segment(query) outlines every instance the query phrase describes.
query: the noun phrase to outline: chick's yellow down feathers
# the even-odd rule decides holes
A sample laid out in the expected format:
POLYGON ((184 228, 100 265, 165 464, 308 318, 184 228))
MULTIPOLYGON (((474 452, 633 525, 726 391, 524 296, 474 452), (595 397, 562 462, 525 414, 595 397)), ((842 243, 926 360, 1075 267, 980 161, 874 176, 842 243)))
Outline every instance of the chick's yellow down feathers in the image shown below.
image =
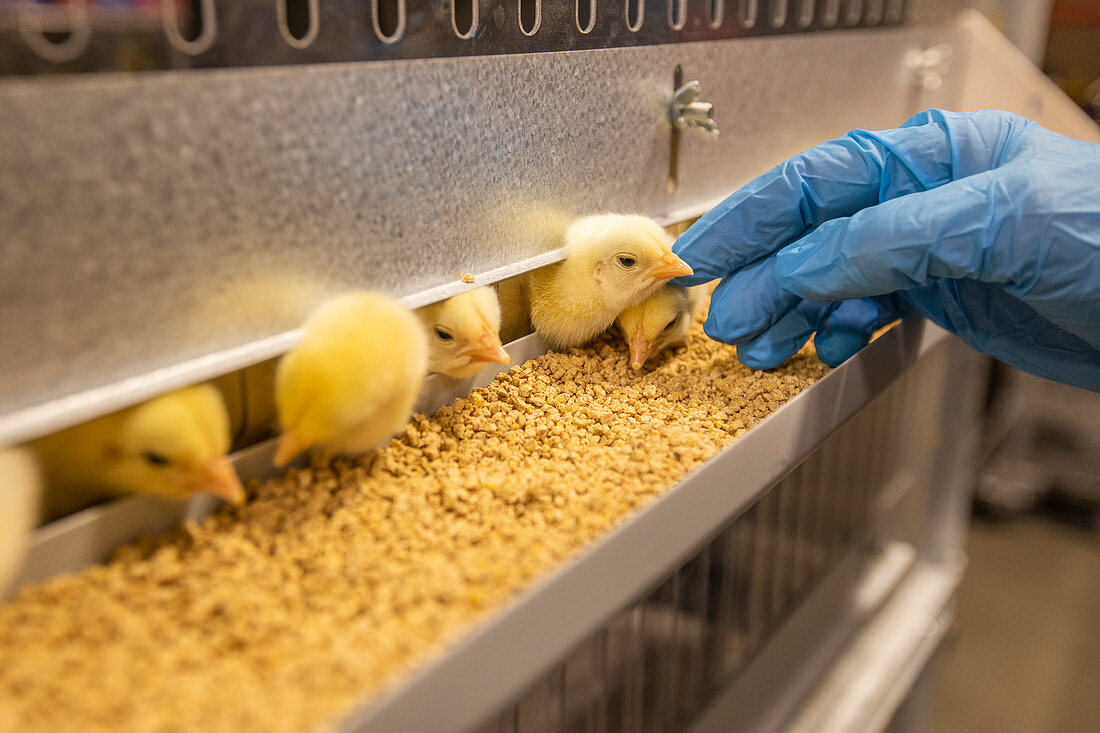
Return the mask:
POLYGON ((479 287, 421 309, 417 313, 427 335, 429 347, 429 371, 457 378, 471 378, 490 363, 509 364, 510 357, 503 347, 499 336, 501 313, 496 293, 490 287, 479 287))
POLYGON ((604 214, 579 219, 566 230, 563 240, 567 251, 566 260, 530 273, 531 321, 535 329, 554 348, 565 348, 582 345, 607 329, 622 311, 638 303, 671 278, 692 274, 692 269, 671 251, 672 239, 658 223, 644 216, 615 214, 604 214))
POLYGON ((283 431, 275 457, 275 465, 283 465, 305 450, 316 447, 325 455, 362 453, 378 446, 407 423, 427 368, 427 341, 420 323, 414 314, 389 296, 371 292, 352 292, 335 297, 318 308, 306 322, 303 340, 280 361, 276 378, 276 404, 283 431))
POLYGON ((230 426, 224 402, 219 392, 209 383, 186 388, 34 441, 30 445, 37 457, 45 479, 44 509, 47 520, 62 516, 107 494, 137 492, 180 501, 196 493, 208 493, 238 504, 244 501, 245 494, 235 471, 226 456, 230 446, 230 426))
POLYGON ((26 449, 14 448, 0 451, 0 595, 19 571, 31 534, 37 520, 40 491, 40 477, 32 453, 26 449))
POLYGON ((665 349, 683 344, 691 325, 693 316, 697 312, 705 297, 705 286, 687 288, 677 285, 665 284, 640 303, 622 312, 616 320, 616 324, 626 340, 629 347, 632 368, 640 370, 647 360, 665 349))

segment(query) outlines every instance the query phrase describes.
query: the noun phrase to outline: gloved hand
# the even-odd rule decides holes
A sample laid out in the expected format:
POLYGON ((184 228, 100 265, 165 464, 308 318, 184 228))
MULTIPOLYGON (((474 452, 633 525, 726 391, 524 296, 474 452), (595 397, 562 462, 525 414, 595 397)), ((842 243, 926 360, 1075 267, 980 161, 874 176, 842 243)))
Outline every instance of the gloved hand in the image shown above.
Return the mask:
POLYGON ((913 117, 900 128, 881 132, 856 131, 795 156, 742 188, 705 215, 680 237, 673 249, 696 273, 676 281, 689 286, 720 278, 704 330, 713 339, 737 345, 740 361, 753 368, 771 368, 791 357, 815 331, 815 345, 822 360, 835 366, 863 347, 876 329, 903 315, 922 314, 977 349, 1034 374, 1100 392, 1100 146, 1057 135, 1024 118, 1001 112, 953 113, 933 109, 913 117))

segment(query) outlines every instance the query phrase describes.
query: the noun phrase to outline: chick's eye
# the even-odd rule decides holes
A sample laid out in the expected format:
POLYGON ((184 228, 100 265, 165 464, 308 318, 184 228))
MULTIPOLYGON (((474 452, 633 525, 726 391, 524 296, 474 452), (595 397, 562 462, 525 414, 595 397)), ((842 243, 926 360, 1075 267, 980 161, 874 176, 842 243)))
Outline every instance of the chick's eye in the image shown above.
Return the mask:
POLYGON ((633 268, 637 262, 636 258, 625 255, 620 255, 616 257, 616 259, 619 265, 627 269, 633 268))
POLYGON ((146 451, 142 453, 142 458, 151 465, 161 467, 168 465, 171 461, 162 454, 151 451, 146 451))
POLYGON ((453 340, 453 336, 450 332, 445 329, 441 327, 436 327, 434 330, 435 337, 444 342, 449 342, 453 340))
POLYGON ((680 315, 678 315, 667 323, 663 330, 666 331, 670 331, 676 326, 680 319, 680 315))

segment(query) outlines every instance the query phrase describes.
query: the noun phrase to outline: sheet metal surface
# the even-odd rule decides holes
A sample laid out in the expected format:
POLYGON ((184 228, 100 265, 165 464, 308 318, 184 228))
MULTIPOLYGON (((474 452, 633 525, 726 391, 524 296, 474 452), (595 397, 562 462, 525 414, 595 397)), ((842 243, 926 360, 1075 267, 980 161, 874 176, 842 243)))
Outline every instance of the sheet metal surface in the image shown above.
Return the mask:
POLYGON ((418 304, 460 289, 462 272, 497 277, 555 258, 554 217, 606 210, 639 210, 670 222, 698 214, 742 183, 792 153, 857 126, 890 127, 920 108, 950 102, 952 77, 934 94, 915 95, 905 65, 906 53, 951 38, 952 30, 914 28, 835 33, 525 56, 77 77, 0 83, 0 246, 3 250, 0 337, 5 346, 0 394, 0 443, 26 439, 180 386, 262 360, 286 349, 305 313, 323 296, 351 287, 382 287, 418 304), (680 147, 680 187, 672 194, 667 187, 670 128, 666 113, 675 65, 702 85, 723 133, 715 144, 686 135, 680 147))

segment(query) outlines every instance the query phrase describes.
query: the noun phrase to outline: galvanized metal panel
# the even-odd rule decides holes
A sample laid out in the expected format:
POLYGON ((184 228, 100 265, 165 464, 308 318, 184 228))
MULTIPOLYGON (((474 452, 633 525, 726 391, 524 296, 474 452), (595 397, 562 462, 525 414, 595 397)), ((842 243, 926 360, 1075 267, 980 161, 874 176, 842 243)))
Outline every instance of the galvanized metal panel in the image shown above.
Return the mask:
POLYGON ((0 443, 23 440, 279 353, 294 341, 293 329, 320 297, 351 287, 382 287, 417 305, 460 290, 459 275, 469 271, 488 281, 553 259, 558 242, 546 233, 549 218, 608 210, 640 210, 670 222, 696 215, 741 183, 792 153, 854 127, 890 127, 922 107, 949 103, 951 83, 933 94, 915 94, 903 65, 907 52, 954 36, 949 30, 907 29, 820 34, 556 54, 244 70, 202 71, 0 82, 0 288, 0 339, 5 345, 0 393, 0 443), (680 150, 680 187, 671 194, 667 186, 670 126, 666 115, 675 65, 700 81, 724 132, 715 144, 686 135, 680 150))

